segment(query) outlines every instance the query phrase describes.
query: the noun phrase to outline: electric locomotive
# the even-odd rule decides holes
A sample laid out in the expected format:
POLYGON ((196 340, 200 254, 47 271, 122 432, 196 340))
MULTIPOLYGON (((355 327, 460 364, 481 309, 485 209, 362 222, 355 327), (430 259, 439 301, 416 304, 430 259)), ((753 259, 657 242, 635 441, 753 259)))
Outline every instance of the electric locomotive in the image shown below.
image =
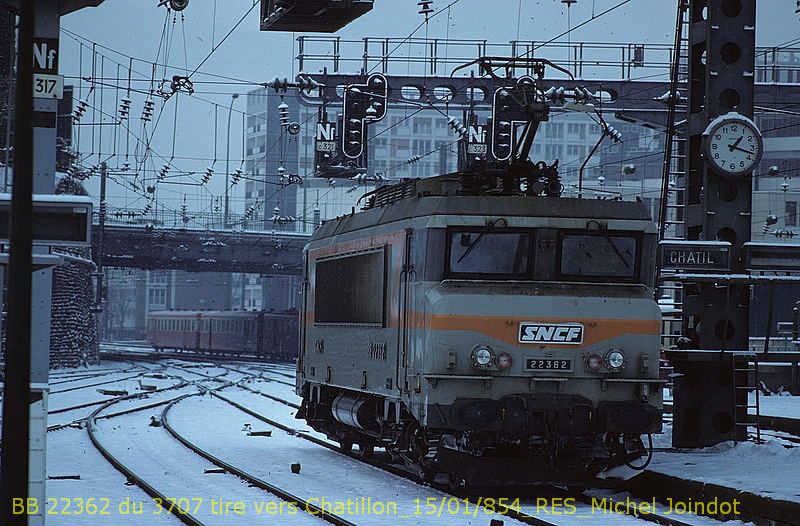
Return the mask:
POLYGON ((453 484, 486 485, 550 483, 584 483, 606 468, 636 461, 647 451, 641 438, 661 430, 662 399, 659 375, 660 310, 653 296, 657 228, 642 202, 568 198, 541 189, 560 185, 552 178, 537 179, 535 166, 510 189, 503 187, 504 172, 478 171, 408 181, 376 190, 365 210, 326 222, 316 230, 306 248, 297 389, 303 400, 298 416, 349 450, 356 444, 365 455, 380 446, 430 480, 446 479, 453 484))
MULTIPOLYGON (((539 123, 549 119, 550 103, 564 103, 565 89, 543 88, 544 68, 554 64, 542 59, 526 59, 538 78, 501 79, 494 70, 519 66, 520 60, 485 57, 475 62, 498 83, 492 98, 491 144, 473 149, 468 133, 461 134, 459 172, 383 186, 368 194, 365 209, 324 223, 313 234, 304 251, 304 278, 296 388, 303 401, 297 416, 350 451, 355 443, 365 456, 379 446, 427 480, 472 487, 541 484, 595 484, 599 472, 623 464, 641 468, 652 456, 652 440, 646 448, 642 439, 661 431, 662 397, 659 373, 661 313, 653 293, 658 230, 643 202, 564 197, 557 163, 531 162, 529 156, 539 123)), ((584 103, 595 96, 577 87, 569 95, 598 117, 604 136, 620 140, 596 109, 584 103)))

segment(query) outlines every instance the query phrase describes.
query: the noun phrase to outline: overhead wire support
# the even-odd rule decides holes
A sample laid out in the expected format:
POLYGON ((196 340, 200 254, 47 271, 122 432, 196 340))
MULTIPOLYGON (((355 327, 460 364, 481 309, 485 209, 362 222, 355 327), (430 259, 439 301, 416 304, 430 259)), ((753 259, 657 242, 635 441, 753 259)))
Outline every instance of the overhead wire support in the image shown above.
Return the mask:
POLYGON ((6 324, 7 337, 4 353, 5 364, 2 430, 2 445, 0 452, 0 521, 7 526, 25 526, 28 522, 27 515, 15 513, 15 502, 26 502, 29 494, 29 469, 31 381, 32 261, 33 226, 30 219, 33 213, 33 175, 34 133, 30 124, 33 118, 33 94, 31 88, 33 81, 34 22, 36 13, 36 2, 22 2, 20 6, 17 63, 14 174, 9 235, 10 245, 8 287, 8 303, 15 308, 8 309, 6 324))

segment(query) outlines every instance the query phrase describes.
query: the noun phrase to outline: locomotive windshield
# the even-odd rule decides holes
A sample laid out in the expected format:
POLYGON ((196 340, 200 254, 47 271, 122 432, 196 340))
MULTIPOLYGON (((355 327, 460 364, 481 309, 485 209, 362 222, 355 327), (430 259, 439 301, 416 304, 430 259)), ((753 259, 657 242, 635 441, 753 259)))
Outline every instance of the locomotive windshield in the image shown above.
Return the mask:
POLYGON ((641 235, 634 232, 622 232, 558 230, 548 228, 528 231, 514 230, 497 231, 454 229, 448 232, 447 274, 451 277, 466 279, 471 278, 525 280, 533 279, 535 262, 539 279, 557 281, 600 281, 609 279, 624 282, 638 282, 640 270, 641 235))
POLYGON ((610 277, 626 279, 634 279, 637 274, 637 238, 630 236, 611 235, 601 234, 567 234, 562 236, 561 247, 560 272, 562 276, 584 278, 610 277))
POLYGON ((528 272, 530 253, 530 234, 505 232, 496 233, 453 231, 450 238, 449 263, 450 272, 454 274, 474 274, 498 276, 525 276, 528 272))

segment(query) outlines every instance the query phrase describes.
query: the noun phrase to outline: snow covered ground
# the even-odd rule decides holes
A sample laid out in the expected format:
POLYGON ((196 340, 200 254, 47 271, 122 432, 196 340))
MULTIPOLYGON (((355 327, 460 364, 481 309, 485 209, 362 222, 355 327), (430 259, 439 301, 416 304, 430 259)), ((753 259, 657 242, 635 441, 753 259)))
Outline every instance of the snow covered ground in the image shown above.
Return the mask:
MULTIPOLYGON (((359 525, 486 525, 491 518, 501 518, 507 526, 522 524, 507 517, 465 513, 465 503, 460 502, 461 512, 432 516, 425 514, 426 499, 452 499, 449 495, 390 474, 267 425, 218 398, 200 394, 180 401, 169 412, 169 421, 181 435, 229 463, 305 499, 332 502, 360 501, 361 496, 370 496, 372 505, 396 506, 397 512, 367 515, 365 509, 346 512, 344 517, 359 525), (272 436, 251 436, 241 430, 246 423, 254 430, 272 430, 272 436), (292 473, 291 464, 301 463, 300 474, 292 473)), ((322 524, 320 519, 303 512, 291 513, 278 497, 252 487, 232 475, 206 471, 214 466, 182 445, 162 427, 150 427, 151 417, 160 417, 163 406, 96 422, 97 436, 109 450, 162 493, 185 501, 204 524, 322 524)), ((80 480, 49 480, 48 497, 96 499, 98 505, 106 504, 111 516, 58 515, 47 518, 51 525, 113 524, 117 526, 179 524, 173 516, 159 511, 148 496, 125 480, 92 446, 85 429, 68 428, 48 434, 48 471, 51 476, 80 475, 80 480), (120 513, 131 502, 146 502, 141 515, 120 513)), ((666 474, 733 487, 778 498, 800 501, 800 483, 794 471, 800 464, 800 448, 787 449, 773 442, 758 446, 751 443, 721 445, 701 451, 657 452, 650 469, 666 474)), ((293 366, 267 367, 238 364, 223 368, 209 364, 184 365, 173 361, 160 370, 170 378, 144 380, 145 384, 174 385, 182 378, 196 384, 114 404, 105 414, 198 392, 201 387, 221 389, 222 395, 285 425, 315 435, 301 420, 294 419, 295 408, 247 390, 252 389, 299 404, 299 398, 294 394, 293 366), (208 377, 242 384, 226 386, 208 377)), ((76 379, 54 387, 87 387, 55 394, 50 403, 63 408, 80 402, 104 399, 95 390, 105 388, 139 390, 137 379, 131 378, 130 364, 119 364, 126 372, 103 371, 103 376, 80 378, 80 372, 61 371, 56 381, 76 379), (89 384, 116 378, 122 382, 95 387, 89 384)), ((616 514, 602 515, 578 503, 574 513, 554 516, 532 504, 537 492, 532 492, 522 511, 559 525, 643 525, 641 520, 616 514)), ((87 416, 95 407, 52 416, 53 423, 64 423, 87 416)), ((681 517, 689 524, 711 526, 720 522, 698 517, 681 517)), ((670 446, 669 426, 666 434, 658 436, 656 446, 670 446)), ((794 410, 791 397, 769 397, 788 407, 794 410)))
MULTIPOLYGON (((759 399, 761 415, 776 416, 790 418, 800 419, 800 396, 762 396, 759 399)), ((754 397, 751 393, 751 403, 755 403, 754 397)))
MULTIPOLYGON (((797 469, 800 464, 800 447, 784 447, 788 442, 768 439, 763 445, 752 442, 726 442, 713 447, 698 450, 660 451, 655 452, 649 470, 680 478, 728 487, 777 499, 800 502, 800 478, 797 474, 797 469)), ((667 449, 671 448, 671 426, 666 424, 663 433, 654 437, 654 447, 667 449)), ((628 469, 620 467, 620 472, 628 469)))

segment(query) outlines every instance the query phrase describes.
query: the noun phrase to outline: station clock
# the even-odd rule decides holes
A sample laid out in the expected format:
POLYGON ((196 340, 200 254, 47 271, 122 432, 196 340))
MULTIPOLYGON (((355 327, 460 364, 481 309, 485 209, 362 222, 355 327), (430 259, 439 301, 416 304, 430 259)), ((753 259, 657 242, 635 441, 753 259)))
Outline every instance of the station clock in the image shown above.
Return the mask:
POLYGON ((725 177, 732 178, 738 178, 752 172, 760 161, 763 154, 763 139, 760 131, 753 121, 748 118, 737 113, 732 112, 718 118, 711 122, 704 133, 704 154, 708 163, 716 172, 725 177))

